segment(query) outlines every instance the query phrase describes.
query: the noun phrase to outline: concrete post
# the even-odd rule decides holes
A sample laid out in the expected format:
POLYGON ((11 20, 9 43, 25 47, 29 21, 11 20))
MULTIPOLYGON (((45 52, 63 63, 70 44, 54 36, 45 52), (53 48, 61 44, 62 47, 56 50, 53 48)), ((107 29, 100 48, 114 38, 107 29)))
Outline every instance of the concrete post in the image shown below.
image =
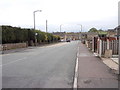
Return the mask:
POLYGON ((67 40, 67 36, 65 31, 65 42, 67 40))
POLYGON ((94 41, 95 38, 93 36, 92 41, 92 50, 94 53, 94 47, 95 49, 94 45, 95 39, 94 41))
POLYGON ((102 52, 102 40, 99 40, 99 55, 101 58, 102 52))
POLYGON ((97 52, 99 55, 99 37, 97 40, 97 52))
POLYGON ((109 45, 110 43, 108 38, 107 41, 107 50, 111 49, 110 48, 109 45))

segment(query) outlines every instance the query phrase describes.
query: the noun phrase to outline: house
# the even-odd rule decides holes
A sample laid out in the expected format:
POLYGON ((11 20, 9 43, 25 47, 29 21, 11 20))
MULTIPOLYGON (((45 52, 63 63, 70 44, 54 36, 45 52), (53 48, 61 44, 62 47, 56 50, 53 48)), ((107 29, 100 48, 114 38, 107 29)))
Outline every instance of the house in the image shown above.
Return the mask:
POLYGON ((108 29, 107 32, 108 33, 107 36, 110 37, 115 37, 113 36, 117 35, 117 31, 114 29, 108 29))
POLYGON ((80 33, 70 32, 54 32, 51 34, 55 35, 59 35, 62 40, 67 40, 68 39, 72 40, 76 40, 80 39, 80 33))

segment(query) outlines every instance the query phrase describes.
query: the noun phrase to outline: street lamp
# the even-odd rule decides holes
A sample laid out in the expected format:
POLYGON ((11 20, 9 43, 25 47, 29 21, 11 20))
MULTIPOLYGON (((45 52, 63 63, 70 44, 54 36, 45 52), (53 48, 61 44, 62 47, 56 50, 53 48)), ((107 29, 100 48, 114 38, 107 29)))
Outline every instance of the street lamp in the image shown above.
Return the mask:
MULTIPOLYGON (((35 13, 38 12, 42 12, 42 10, 37 10, 33 12, 34 25, 34 31, 35 29, 35 13)), ((37 37, 36 39, 37 33, 35 33, 35 44, 37 47, 37 37)))
MULTIPOLYGON (((82 39, 82 25, 80 24, 76 24, 81 26, 81 32, 80 30, 81 36, 81 41, 82 39)), ((80 38, 79 37, 79 39, 80 39, 80 38)))
POLYGON ((63 24, 61 24, 60 27, 60 31, 61 33, 61 29, 63 24))
MULTIPOLYGON (((62 35, 61 31, 63 23, 62 25, 61 23, 60 28, 60 34, 62 35)), ((66 33, 65 31, 65 37, 64 35, 65 38, 65 42, 66 40, 66 36, 67 38, 66 33)))
POLYGON ((46 32, 48 32, 47 22, 48 22, 46 19, 46 32))
POLYGON ((42 10, 37 10, 33 12, 33 16, 34 22, 34 31, 35 29, 35 13, 38 12, 42 12, 42 10))

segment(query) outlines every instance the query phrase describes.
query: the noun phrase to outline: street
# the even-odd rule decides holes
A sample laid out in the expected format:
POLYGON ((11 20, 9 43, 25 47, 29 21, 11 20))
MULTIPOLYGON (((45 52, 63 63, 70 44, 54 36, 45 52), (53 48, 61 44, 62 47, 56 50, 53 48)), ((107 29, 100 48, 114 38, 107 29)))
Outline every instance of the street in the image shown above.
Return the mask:
POLYGON ((78 89, 79 88, 117 88, 118 86, 118 82, 117 77, 115 74, 111 73, 110 69, 104 64, 103 63, 101 59, 95 56, 94 55, 94 54, 90 52, 86 46, 78 41, 73 41, 69 42, 66 42, 49 45, 42 46, 40 47, 30 47, 25 49, 21 49, 16 52, 16 51, 11 53, 7 53, 7 50, 2 56, 2 66, 0 66, 2 69, 2 88, 73 88, 74 81, 76 73, 75 66, 76 68, 76 60, 78 57, 78 75, 77 80, 78 80, 76 84, 78 89))
POLYGON ((78 45, 78 41, 71 41, 73 42, 68 42, 60 43, 52 45, 40 47, 30 48, 19 52, 6 54, 3 54, 2 59, 2 88, 72 88, 73 82, 74 72, 77 50, 78 45))

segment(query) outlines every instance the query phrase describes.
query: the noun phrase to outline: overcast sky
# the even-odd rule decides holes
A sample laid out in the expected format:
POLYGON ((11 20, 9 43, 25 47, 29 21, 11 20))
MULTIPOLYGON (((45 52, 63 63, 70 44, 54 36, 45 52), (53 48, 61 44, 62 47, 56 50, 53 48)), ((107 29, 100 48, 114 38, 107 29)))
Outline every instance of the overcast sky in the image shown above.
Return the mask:
POLYGON ((45 21, 48 20, 48 31, 51 32, 59 31, 60 30, 60 26, 62 23, 62 31, 79 31, 80 29, 80 23, 83 27, 83 31, 87 31, 91 28, 94 27, 98 29, 102 29, 106 30, 108 29, 115 28, 118 24, 118 1, 120 0, 1 0, 0 3, 0 25, 8 25, 20 27, 25 28, 33 28, 33 11, 38 10, 42 10, 42 12, 36 12, 36 29, 41 29, 39 30, 45 31, 45 21))

